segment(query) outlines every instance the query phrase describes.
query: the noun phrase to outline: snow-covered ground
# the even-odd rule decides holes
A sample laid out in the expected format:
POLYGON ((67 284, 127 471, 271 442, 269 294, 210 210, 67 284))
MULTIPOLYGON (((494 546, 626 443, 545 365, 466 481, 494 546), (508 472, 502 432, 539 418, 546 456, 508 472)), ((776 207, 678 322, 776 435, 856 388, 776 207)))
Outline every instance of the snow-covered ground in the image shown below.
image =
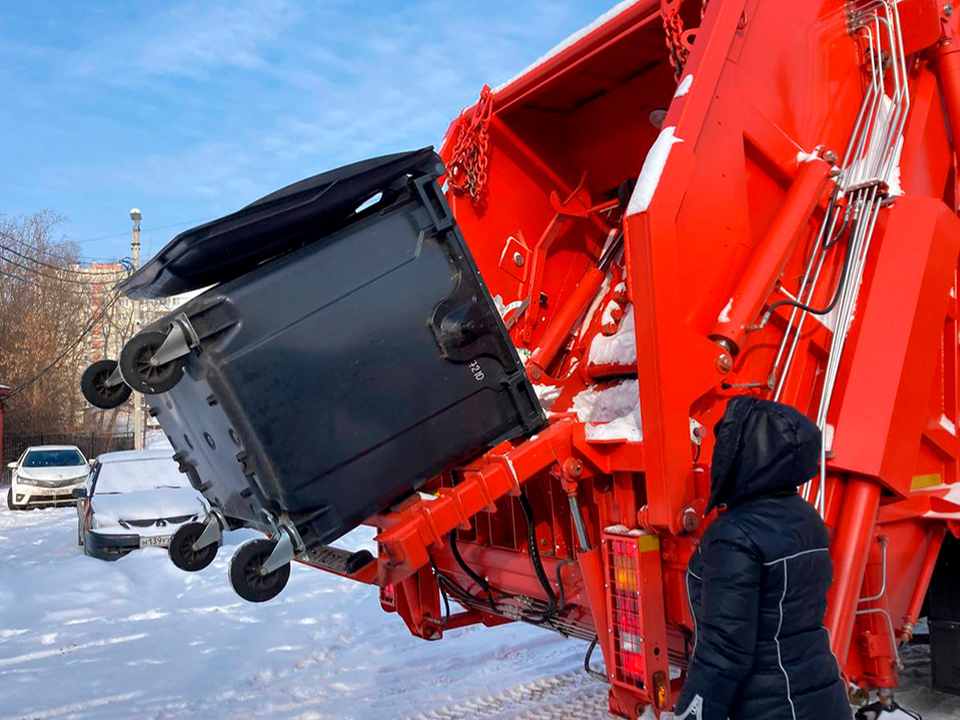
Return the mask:
MULTIPOLYGON (((91 719, 317 720, 329 718, 408 718, 492 720, 554 718, 605 719, 605 686, 588 678, 580 669, 586 644, 528 626, 512 625, 491 629, 467 628, 447 633, 446 639, 432 644, 412 638, 397 616, 380 612, 375 590, 296 565, 287 589, 272 603, 251 606, 235 596, 226 579, 226 565, 234 547, 254 533, 231 533, 213 566, 192 576, 175 570, 162 549, 141 550, 113 564, 84 557, 77 544, 74 508, 13 513, 0 510, 0 720, 91 719)), ((927 720, 960 717, 960 699, 931 693, 924 650, 911 648, 906 652, 908 691, 899 696, 905 706, 921 710, 927 720)), ((350 537, 354 548, 370 547, 371 532, 365 530, 350 537)))
MULTIPOLYGON (((235 546, 256 533, 241 531, 229 534, 214 564, 198 574, 178 572, 162 549, 140 550, 112 564, 85 557, 76 542, 76 510, 68 508, 12 513, 0 510, 0 720, 62 718, 235 719, 401 718, 431 713, 444 707, 506 693, 470 717, 516 717, 542 706, 566 703, 578 711, 566 717, 603 717, 604 691, 579 670, 586 644, 528 626, 514 625, 492 629, 468 628, 449 632, 441 642, 429 643, 411 637, 399 617, 381 612, 374 589, 296 565, 285 592, 269 604, 251 605, 236 597, 228 583, 225 568, 235 546)), ((373 533, 365 529, 349 538, 357 549, 370 542, 373 533)))

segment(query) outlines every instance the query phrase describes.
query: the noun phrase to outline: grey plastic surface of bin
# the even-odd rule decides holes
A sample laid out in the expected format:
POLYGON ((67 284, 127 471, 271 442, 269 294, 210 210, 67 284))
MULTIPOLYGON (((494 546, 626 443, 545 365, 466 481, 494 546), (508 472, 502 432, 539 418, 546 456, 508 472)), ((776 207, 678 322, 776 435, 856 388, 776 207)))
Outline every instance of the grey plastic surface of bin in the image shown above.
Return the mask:
MULTIPOLYGON (((165 330, 176 315, 186 315, 201 341, 187 360, 183 379, 169 392, 147 397, 152 412, 172 441, 179 462, 198 488, 235 523, 269 529, 263 512, 292 519, 308 546, 327 544, 440 473, 502 441, 538 431, 547 423, 516 351, 435 181, 439 159, 435 155, 416 172, 408 170, 387 182, 380 202, 340 222, 334 229, 209 290, 145 330, 165 330)), ((364 188, 357 202, 364 200, 371 188, 364 188)))

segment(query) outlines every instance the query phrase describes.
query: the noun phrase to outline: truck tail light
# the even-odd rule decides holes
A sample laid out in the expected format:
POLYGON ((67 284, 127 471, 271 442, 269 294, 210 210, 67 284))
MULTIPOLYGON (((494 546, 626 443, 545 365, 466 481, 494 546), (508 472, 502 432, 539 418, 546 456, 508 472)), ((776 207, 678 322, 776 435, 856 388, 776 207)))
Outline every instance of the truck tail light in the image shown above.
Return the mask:
POLYGON ((640 614, 640 599, 636 543, 630 539, 613 539, 609 542, 610 588, 610 601, 613 612, 611 618, 613 620, 615 661, 616 671, 632 684, 642 685, 644 674, 642 628, 640 614))
POLYGON ((604 651, 611 683, 628 688, 634 693, 638 691, 659 709, 668 707, 670 700, 668 653, 667 649, 659 537, 655 534, 616 526, 603 533, 603 551, 607 606, 607 620, 609 624, 604 651))
POLYGON ((396 612, 396 596, 394 584, 388 584, 380 588, 379 596, 381 607, 384 610, 388 612, 396 612))

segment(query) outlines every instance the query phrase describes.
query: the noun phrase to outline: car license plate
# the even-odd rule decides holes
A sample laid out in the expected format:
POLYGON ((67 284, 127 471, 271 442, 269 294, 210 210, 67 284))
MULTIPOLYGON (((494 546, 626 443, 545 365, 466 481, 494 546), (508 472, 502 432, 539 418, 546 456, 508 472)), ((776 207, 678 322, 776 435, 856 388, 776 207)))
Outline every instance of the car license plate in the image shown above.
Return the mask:
POLYGON ((171 536, 152 536, 148 537, 140 537, 140 548, 151 547, 168 547, 170 542, 171 536))
POLYGON ((47 489, 37 488, 35 489, 31 489, 31 496, 50 496, 54 495, 65 494, 65 491, 60 489, 47 489))

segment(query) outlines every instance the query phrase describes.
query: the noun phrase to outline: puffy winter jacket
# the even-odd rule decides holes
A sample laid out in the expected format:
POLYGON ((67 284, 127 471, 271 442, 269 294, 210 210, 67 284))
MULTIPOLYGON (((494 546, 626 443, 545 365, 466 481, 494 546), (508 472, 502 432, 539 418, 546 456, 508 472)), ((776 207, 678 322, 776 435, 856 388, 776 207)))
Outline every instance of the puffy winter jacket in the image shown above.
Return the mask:
POLYGON ((707 529, 688 567, 687 588, 695 623, 694 645, 687 680, 675 708, 679 720, 850 720, 851 710, 826 629, 822 625, 833 572, 826 527, 812 506, 797 493, 797 488, 817 472, 821 433, 809 419, 791 407, 753 398, 732 399, 716 431, 717 441, 712 461, 711 492, 707 512, 722 505, 727 507, 707 529))

